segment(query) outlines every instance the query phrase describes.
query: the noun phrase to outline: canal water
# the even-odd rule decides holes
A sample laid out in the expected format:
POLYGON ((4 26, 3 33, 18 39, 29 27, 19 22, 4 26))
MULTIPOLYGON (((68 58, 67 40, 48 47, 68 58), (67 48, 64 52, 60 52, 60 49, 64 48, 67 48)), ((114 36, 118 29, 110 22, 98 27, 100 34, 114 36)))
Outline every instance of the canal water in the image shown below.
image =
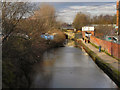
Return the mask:
POLYGON ((76 46, 74 41, 69 41, 67 45, 64 47, 62 47, 50 50, 45 52, 43 58, 43 59, 41 62, 37 63, 33 66, 33 71, 31 75, 31 79, 32 83, 31 84, 31 88, 115 88, 117 87, 115 83, 100 69, 99 68, 93 61, 89 55, 82 49, 74 47, 76 46))

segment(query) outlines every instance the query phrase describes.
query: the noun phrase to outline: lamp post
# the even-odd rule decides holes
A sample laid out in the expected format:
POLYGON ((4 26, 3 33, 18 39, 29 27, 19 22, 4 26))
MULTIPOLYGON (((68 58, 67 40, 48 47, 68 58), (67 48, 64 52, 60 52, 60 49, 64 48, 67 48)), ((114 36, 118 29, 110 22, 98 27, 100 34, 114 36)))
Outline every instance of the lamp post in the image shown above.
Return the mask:
POLYGON ((120 41, 120 0, 117 0, 117 20, 118 32, 118 41, 120 41))
MULTIPOLYGON (((118 31, 118 43, 119 45, 120 39, 120 0, 117 0, 117 19, 118 31)), ((117 57, 119 58, 119 52, 118 51, 118 55, 117 57)), ((118 45, 118 50, 119 51, 119 50, 120 49, 118 45)))

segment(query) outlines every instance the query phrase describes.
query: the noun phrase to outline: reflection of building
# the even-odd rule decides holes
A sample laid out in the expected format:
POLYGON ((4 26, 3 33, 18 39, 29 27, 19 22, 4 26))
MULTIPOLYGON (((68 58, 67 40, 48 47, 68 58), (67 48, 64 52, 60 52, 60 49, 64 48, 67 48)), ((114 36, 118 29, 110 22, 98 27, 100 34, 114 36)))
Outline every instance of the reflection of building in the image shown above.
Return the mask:
POLYGON ((82 27, 82 36, 84 37, 88 37, 89 38, 92 34, 94 37, 95 32, 94 34, 94 29, 96 28, 89 26, 84 26, 86 27, 82 27))

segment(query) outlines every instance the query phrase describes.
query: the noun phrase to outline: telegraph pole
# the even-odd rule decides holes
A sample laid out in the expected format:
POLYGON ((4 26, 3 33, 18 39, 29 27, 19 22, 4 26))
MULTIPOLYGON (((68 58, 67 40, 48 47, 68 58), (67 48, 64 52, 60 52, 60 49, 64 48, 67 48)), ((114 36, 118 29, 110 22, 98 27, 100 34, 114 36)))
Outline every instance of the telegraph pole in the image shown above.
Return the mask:
POLYGON ((116 24, 118 27, 117 31, 118 29, 118 41, 120 41, 120 0, 117 0, 117 24, 116 24))

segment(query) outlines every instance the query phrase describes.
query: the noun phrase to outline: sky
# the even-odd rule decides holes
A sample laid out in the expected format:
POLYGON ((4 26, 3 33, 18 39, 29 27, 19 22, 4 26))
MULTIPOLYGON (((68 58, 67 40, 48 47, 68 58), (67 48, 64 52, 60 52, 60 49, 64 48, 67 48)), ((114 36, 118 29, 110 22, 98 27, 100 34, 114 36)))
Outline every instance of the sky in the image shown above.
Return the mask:
MULTIPOLYGON (((77 13, 80 12, 84 13, 91 16, 91 17, 101 15, 101 14, 104 15, 115 15, 116 13, 116 2, 111 3, 109 2, 105 3, 107 2, 103 3, 104 2, 100 3, 100 2, 95 3, 97 2, 91 3, 92 2, 87 3, 83 2, 73 2, 75 3, 70 2, 68 3, 52 3, 53 6, 56 8, 57 20, 64 22, 69 23, 71 24, 73 21, 77 13)), ((47 3, 50 4, 52 4, 51 3, 47 3)))
MULTIPOLYGON (((108 14, 109 15, 115 15, 116 13, 116 1, 118 0, 24 0, 25 1, 23 2, 27 1, 30 2, 28 1, 35 2, 48 2, 48 4, 52 2, 54 3, 52 5, 55 7, 57 16, 57 20, 62 21, 68 23, 72 23, 74 19, 76 14, 79 12, 86 13, 84 14, 89 14, 90 16, 94 16, 98 15, 97 16, 102 14, 104 15, 108 14), (98 2, 102 2, 104 4, 102 4, 98 2), (91 2, 89 3, 84 3, 86 2, 91 2), (67 2, 69 3, 64 3, 67 2), (94 3, 97 2, 99 3, 94 3), (58 3, 55 3, 56 2, 58 3), (76 3, 73 3, 74 2, 76 3)), ((17 2, 24 1, 22 0, 4 0, 7 1, 11 1, 9 2, 14 1, 12 2, 17 1, 19 1, 17 2)))

